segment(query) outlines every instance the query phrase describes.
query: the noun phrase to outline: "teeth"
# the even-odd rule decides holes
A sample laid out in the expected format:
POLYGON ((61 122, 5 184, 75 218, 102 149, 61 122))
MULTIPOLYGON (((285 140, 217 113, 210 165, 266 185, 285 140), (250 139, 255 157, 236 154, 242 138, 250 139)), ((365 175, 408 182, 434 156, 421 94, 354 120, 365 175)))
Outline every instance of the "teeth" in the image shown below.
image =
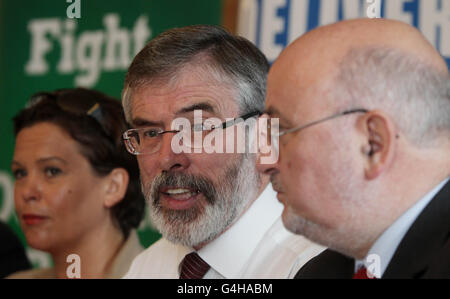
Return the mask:
POLYGON ((181 189, 181 188, 179 189, 171 189, 166 191, 166 193, 171 194, 180 194, 189 192, 190 194, 191 190, 185 189, 181 189))
POLYGON ((174 199, 179 200, 185 200, 190 198, 198 194, 199 192, 198 190, 194 191, 190 190, 192 189, 179 188, 175 188, 173 189, 169 189, 166 191, 164 193, 174 199))

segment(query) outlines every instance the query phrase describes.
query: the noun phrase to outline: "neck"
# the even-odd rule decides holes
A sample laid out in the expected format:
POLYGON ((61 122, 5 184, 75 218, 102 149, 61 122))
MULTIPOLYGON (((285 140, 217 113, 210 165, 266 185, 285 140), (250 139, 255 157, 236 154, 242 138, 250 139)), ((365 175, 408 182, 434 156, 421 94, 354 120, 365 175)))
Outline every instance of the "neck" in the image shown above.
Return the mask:
POLYGON ((80 266, 80 274, 81 278, 104 278, 107 274, 114 259, 125 241, 122 232, 116 228, 111 223, 107 226, 91 231, 80 239, 75 241, 73 245, 62 248, 51 253, 54 263, 55 271, 57 278, 68 278, 68 270, 69 266, 77 264, 72 260, 67 261, 67 257, 71 254, 75 254, 79 256, 80 266))
POLYGON ((378 195, 370 201, 377 204, 370 208, 371 212, 364 215, 366 223, 371 226, 367 226, 363 229, 370 234, 366 238, 367 242, 363 243, 352 255, 360 260, 365 257, 370 249, 382 234, 399 218, 409 209, 412 207, 441 182, 450 176, 450 161, 447 153, 431 152, 427 153, 424 151, 414 159, 408 159, 409 163, 404 163, 399 169, 393 169, 392 173, 384 178, 379 186, 375 188, 377 191, 372 190, 374 195, 378 190, 378 195), (409 162, 414 160, 414 163, 409 162))
POLYGON ((197 251, 199 250, 219 237, 224 233, 240 219, 247 211, 250 207, 255 201, 260 196, 267 186, 270 180, 269 176, 265 175, 261 176, 261 180, 260 185, 258 189, 257 195, 250 201, 249 202, 242 211, 240 215, 238 215, 230 225, 215 238, 214 239, 209 241, 209 242, 202 243, 198 245, 193 246, 193 248, 197 251))

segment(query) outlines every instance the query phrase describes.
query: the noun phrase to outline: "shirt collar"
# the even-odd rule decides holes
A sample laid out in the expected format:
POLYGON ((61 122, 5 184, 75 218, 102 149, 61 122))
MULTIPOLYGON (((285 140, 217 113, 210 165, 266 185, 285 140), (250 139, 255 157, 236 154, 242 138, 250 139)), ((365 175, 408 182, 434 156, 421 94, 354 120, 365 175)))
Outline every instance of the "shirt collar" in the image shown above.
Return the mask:
POLYGON ((276 199, 276 194, 270 183, 258 198, 242 216, 227 230, 217 238, 199 250, 198 253, 202 259, 206 261, 212 268, 226 278, 238 278, 240 273, 242 273, 253 252, 267 231, 279 217, 284 207, 276 199))
POLYGON ((427 194, 413 206, 404 213, 380 236, 369 251, 368 254, 364 260, 357 260, 355 263, 355 272, 364 265, 369 270, 372 263, 376 261, 380 261, 380 269, 379 273, 373 273, 375 277, 380 278, 384 273, 401 241, 404 237, 411 226, 426 206, 445 185, 450 179, 450 178, 447 178, 427 194))

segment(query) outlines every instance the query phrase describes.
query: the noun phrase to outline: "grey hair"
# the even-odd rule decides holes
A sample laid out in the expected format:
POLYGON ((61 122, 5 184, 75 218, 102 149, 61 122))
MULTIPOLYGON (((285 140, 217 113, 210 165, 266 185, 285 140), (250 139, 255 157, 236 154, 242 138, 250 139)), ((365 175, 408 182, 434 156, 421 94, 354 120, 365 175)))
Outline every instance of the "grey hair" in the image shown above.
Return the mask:
POLYGON ((131 123, 131 110, 133 93, 142 86, 158 82, 171 82, 185 66, 200 62, 218 82, 231 83, 237 94, 237 103, 241 113, 246 113, 254 111, 260 111, 264 110, 266 79, 269 65, 264 54, 245 38, 231 35, 219 26, 207 25, 195 25, 186 27, 172 29, 164 32, 149 42, 136 56, 128 69, 122 94, 122 101, 127 121, 131 123))
POLYGON ((334 83, 335 93, 339 100, 347 106, 343 109, 353 108, 380 109, 386 112, 409 140, 418 146, 425 146, 443 134, 450 135, 450 78, 448 73, 444 73, 413 56, 400 50, 382 47, 352 49, 341 62, 339 72, 334 83))

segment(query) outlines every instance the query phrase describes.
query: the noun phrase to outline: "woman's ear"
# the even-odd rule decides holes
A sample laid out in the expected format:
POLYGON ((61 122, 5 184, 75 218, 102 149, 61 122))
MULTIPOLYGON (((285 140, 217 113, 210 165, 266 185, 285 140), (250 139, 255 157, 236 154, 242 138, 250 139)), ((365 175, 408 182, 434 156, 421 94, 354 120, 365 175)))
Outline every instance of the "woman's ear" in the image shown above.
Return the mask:
POLYGON ((114 168, 107 177, 107 182, 106 195, 104 201, 104 206, 107 208, 111 208, 123 199, 126 193, 129 181, 129 175, 127 171, 123 168, 114 168))

